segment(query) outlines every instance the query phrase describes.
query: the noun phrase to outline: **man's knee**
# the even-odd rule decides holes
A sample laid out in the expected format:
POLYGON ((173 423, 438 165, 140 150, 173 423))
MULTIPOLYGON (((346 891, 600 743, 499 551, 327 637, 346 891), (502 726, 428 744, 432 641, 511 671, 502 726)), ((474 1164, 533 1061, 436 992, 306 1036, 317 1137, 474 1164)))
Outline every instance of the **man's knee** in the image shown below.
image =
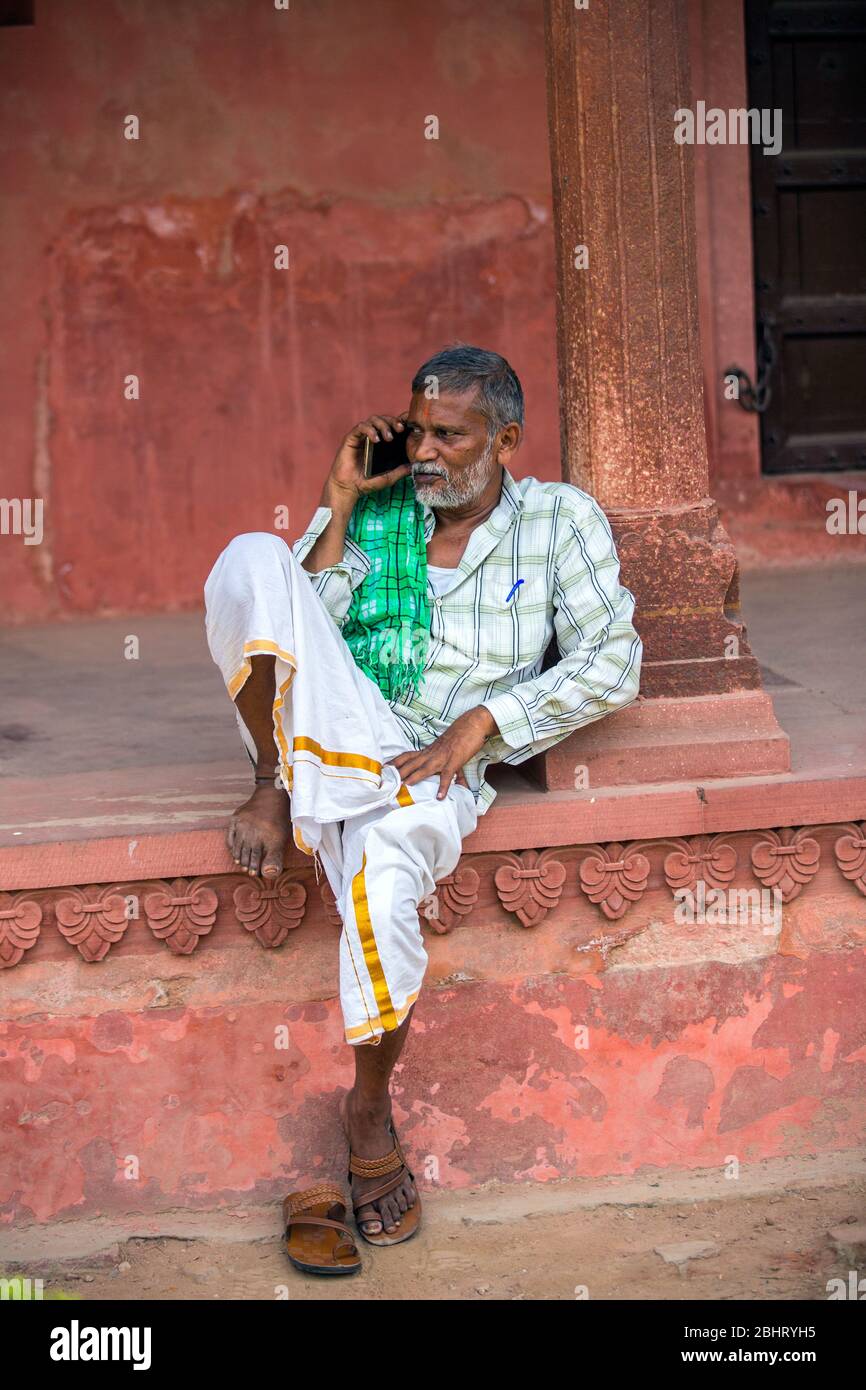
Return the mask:
POLYGON ((274 533, 261 532, 240 533, 232 539, 219 556, 205 583, 206 602, 218 586, 223 597, 241 597, 249 591, 249 585, 266 572, 276 567, 288 576, 292 554, 286 542, 274 533))
POLYGON ((282 562, 291 552, 285 540, 273 533, 265 532, 249 532, 237 535, 227 545, 220 558, 224 558, 233 567, 257 566, 271 562, 276 558, 282 562))
POLYGON ((433 890, 436 881, 451 872, 459 861, 462 845, 460 831, 453 810, 443 802, 418 803, 390 811, 369 830, 366 842, 368 866, 374 874, 384 867, 393 890, 417 903, 433 890))

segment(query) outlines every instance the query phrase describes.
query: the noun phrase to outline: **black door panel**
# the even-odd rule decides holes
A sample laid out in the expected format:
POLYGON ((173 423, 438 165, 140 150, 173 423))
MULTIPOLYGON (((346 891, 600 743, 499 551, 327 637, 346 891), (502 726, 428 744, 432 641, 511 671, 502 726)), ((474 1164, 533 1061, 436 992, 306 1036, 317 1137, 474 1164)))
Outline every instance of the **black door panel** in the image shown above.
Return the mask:
POLYGON ((761 417, 763 468, 767 473, 866 468, 866 0, 800 0, 746 0, 749 106, 783 110, 783 148, 778 156, 764 156, 759 145, 751 149, 758 337, 774 349, 770 402, 761 417))

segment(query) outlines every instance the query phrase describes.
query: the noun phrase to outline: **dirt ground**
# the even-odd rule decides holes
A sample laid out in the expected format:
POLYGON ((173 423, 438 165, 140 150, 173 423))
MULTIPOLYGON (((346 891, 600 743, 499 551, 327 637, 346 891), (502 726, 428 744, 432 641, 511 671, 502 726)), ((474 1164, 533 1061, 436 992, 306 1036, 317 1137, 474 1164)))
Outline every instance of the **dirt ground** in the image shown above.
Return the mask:
POLYGON ((827 1233, 836 1226, 863 1221, 866 1210, 866 1179, 861 1175, 828 1186, 813 1182, 776 1191, 677 1201, 669 1183, 656 1198, 646 1184, 642 1192, 619 1191, 600 1203, 577 1184, 548 1184, 545 1191, 502 1188, 470 1193, 437 1193, 425 1198, 424 1228, 414 1240, 387 1251, 361 1244, 363 1272, 340 1280, 305 1276, 289 1265, 277 1233, 243 1240, 224 1238, 137 1237, 112 1243, 108 1250, 48 1266, 44 1258, 20 1269, 83 1301, 171 1299, 314 1300, 571 1300, 581 1296, 596 1300, 827 1300, 827 1279, 847 1276, 852 1261, 839 1252, 827 1233), (684 1241, 707 1241, 719 1251, 690 1261, 681 1269, 663 1259, 654 1248, 684 1241))

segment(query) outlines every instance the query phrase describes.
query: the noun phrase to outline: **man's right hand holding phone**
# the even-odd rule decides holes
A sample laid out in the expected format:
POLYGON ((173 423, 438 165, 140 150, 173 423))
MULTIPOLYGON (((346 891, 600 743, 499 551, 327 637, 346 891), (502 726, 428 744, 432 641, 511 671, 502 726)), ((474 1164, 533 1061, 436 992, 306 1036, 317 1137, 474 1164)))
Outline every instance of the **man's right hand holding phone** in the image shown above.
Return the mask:
MULTIPOLYGON (((373 445, 383 442, 390 443, 405 432, 405 417, 376 414, 359 423, 345 436, 338 450, 325 486, 325 492, 336 493, 338 498, 343 491, 351 498, 353 507, 359 495, 391 486, 411 471, 411 465, 407 462, 369 478, 364 477, 365 440, 369 440, 373 445)), ((332 505, 323 501, 322 505, 332 505)))
POLYGON ((364 458, 365 440, 374 444, 384 441, 389 443, 405 430, 405 416, 374 414, 357 424, 342 440, 323 488, 320 505, 331 509, 331 520, 302 563, 304 569, 314 574, 339 562, 343 556, 347 525, 358 496, 392 486, 412 471, 409 461, 387 471, 368 478, 364 477, 364 458))

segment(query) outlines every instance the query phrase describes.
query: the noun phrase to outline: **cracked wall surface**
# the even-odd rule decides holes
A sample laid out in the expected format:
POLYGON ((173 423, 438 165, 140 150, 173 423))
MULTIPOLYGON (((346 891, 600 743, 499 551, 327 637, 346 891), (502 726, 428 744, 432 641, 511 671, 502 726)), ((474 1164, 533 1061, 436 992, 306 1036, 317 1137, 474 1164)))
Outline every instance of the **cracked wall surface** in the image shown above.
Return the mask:
MULTIPOLYGON (((862 1143, 866 1023, 866 955, 861 951, 733 964, 714 961, 654 969, 650 988, 645 970, 614 967, 595 977, 548 976, 444 985, 423 992, 411 1038, 392 1085, 396 1120, 427 1186, 462 1187, 495 1179, 510 1182, 718 1167, 776 1157, 855 1149, 862 1143)), ((268 1202, 341 1170, 344 1154, 336 1104, 351 1080, 351 1059, 341 1041, 339 1006, 334 998, 290 1004, 238 994, 233 1000, 215 995, 205 1006, 152 1008, 131 1014, 118 1007, 92 1016, 33 1016, 5 1024, 0 1045, 4 1074, 3 1128, 19 1137, 3 1165, 0 1224, 187 1208, 205 1209, 239 1201, 268 1202), (273 1046, 278 1028, 286 1028, 284 1048, 273 1046)))
POLYGON ((274 508, 288 505, 291 538, 305 529, 339 439, 364 413, 406 407, 410 377, 424 357, 459 337, 503 350, 526 381, 530 434, 520 471, 559 477, 554 324, 554 285, 541 9, 525 0, 499 4, 492 26, 460 0, 407 14, 402 0, 382 0, 373 10, 332 0, 283 12, 255 3, 75 0, 41 7, 33 28, 0 30, 0 167, 5 194, 0 285, 10 331, 0 345, 0 407, 6 432, 2 495, 45 499, 45 542, 37 546, 4 536, 0 556, 6 622, 78 612, 168 609, 200 604, 202 582, 219 550, 237 530, 274 529, 274 508), (424 122, 433 113, 441 123, 438 141, 424 140, 424 122), (140 139, 122 138, 126 115, 138 115, 140 139), (140 399, 124 400, 124 378, 139 376, 140 399), (276 245, 289 248, 289 269, 274 269, 276 245))
MULTIPOLYGON (((653 886, 622 922, 607 922, 609 951, 581 949, 599 930, 599 909, 571 895, 531 926, 506 911, 491 892, 446 932, 424 929, 429 965, 407 1044, 392 1081, 395 1117, 425 1186, 451 1187, 713 1168, 861 1148, 866 1116, 866 924, 861 893, 825 868, 820 882, 786 904, 782 932, 769 936, 759 924, 717 925, 678 922, 668 890, 653 886)), ((352 1082, 353 1058, 344 1043, 338 995, 338 922, 311 885, 309 914, 255 936, 224 910, 195 954, 172 954, 140 919, 94 964, 46 929, 26 960, 4 971, 0 1050, 0 1225, 276 1201, 288 1190, 340 1175, 345 1157, 337 1101, 352 1082)))

